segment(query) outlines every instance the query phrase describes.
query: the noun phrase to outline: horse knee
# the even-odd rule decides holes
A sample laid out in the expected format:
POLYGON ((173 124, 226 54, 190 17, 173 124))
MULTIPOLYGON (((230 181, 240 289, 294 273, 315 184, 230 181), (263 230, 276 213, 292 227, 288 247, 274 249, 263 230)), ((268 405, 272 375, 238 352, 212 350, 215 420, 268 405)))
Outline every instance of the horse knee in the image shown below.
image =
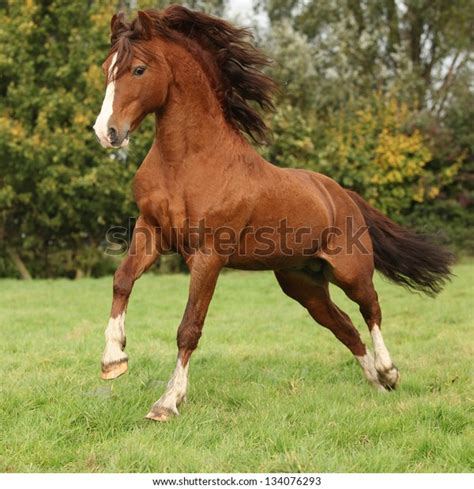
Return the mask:
POLYGON ((202 332, 202 326, 194 321, 190 323, 183 323, 178 329, 177 339, 177 343, 179 350, 193 351, 197 348, 199 340, 201 336, 202 332))
POLYGON ((127 297, 130 295, 133 285, 133 277, 122 268, 120 268, 114 273, 113 292, 114 297, 127 297))

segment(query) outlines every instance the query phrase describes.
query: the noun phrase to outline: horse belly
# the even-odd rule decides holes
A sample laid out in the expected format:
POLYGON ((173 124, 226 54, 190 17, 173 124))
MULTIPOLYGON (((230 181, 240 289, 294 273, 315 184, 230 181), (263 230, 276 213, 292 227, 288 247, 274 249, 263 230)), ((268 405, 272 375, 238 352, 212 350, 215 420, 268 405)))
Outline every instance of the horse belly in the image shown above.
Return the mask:
POLYGON ((299 226, 295 228, 283 225, 274 228, 263 226, 253 229, 252 228, 242 235, 239 245, 229 257, 227 266, 234 268, 252 270, 281 269, 298 269, 306 267, 308 263, 313 260, 325 242, 324 226, 299 226))

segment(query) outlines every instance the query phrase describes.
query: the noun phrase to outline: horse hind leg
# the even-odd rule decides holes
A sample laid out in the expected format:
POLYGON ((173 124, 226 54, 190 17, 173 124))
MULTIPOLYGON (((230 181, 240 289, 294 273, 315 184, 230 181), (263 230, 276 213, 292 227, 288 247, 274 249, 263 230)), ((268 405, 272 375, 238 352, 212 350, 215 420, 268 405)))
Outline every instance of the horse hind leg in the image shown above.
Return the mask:
POLYGON ((356 258, 352 257, 350 268, 342 266, 340 262, 330 270, 331 281, 341 288, 350 299, 359 305, 360 312, 368 326, 371 336, 375 355, 374 364, 379 381, 387 391, 396 389, 399 384, 400 380, 400 375, 397 368, 393 363, 389 351, 385 345, 381 331, 381 322, 382 316, 377 294, 374 287, 372 279, 373 269, 368 261, 368 257, 361 256, 356 258), (359 264, 358 270, 354 272, 354 262, 359 264))
POLYGON ((379 381, 379 377, 374 365, 374 359, 362 341, 358 332, 352 323, 348 315, 338 308, 330 299, 327 280, 320 274, 315 275, 301 272, 276 271, 275 275, 284 293, 297 301, 306 308, 315 321, 327 328, 350 350, 362 368, 364 376, 377 390, 384 391, 385 389, 379 381))
POLYGON ((389 351, 385 345, 381 330, 381 312, 376 291, 371 280, 362 287, 348 290, 348 296, 358 303, 362 315, 368 325, 372 340, 375 357, 375 366, 380 381, 386 390, 393 390, 397 388, 400 382, 400 374, 398 369, 392 361, 389 351))

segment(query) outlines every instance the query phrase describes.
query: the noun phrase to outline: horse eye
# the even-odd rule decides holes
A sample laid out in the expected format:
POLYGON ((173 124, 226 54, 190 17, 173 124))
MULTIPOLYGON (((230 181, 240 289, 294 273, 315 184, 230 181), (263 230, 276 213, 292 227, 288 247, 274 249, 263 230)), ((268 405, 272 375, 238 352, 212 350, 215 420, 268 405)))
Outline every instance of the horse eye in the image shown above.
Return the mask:
POLYGON ((143 75, 146 69, 146 67, 142 66, 137 66, 139 67, 134 68, 133 72, 133 76, 135 76, 139 77, 143 75))

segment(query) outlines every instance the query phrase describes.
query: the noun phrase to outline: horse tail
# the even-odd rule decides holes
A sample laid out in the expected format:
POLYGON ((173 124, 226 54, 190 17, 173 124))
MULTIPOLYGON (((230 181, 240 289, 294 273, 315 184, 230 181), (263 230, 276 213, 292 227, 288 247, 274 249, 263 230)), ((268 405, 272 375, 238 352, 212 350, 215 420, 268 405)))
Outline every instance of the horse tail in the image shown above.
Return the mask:
POLYGON ((366 222, 373 245, 375 267, 391 281, 414 290, 420 291, 430 296, 434 296, 441 291, 444 285, 450 278, 452 274, 450 268, 455 260, 454 255, 447 249, 435 243, 432 236, 416 233, 397 224, 371 206, 359 195, 355 191, 345 190, 360 209, 366 222))

